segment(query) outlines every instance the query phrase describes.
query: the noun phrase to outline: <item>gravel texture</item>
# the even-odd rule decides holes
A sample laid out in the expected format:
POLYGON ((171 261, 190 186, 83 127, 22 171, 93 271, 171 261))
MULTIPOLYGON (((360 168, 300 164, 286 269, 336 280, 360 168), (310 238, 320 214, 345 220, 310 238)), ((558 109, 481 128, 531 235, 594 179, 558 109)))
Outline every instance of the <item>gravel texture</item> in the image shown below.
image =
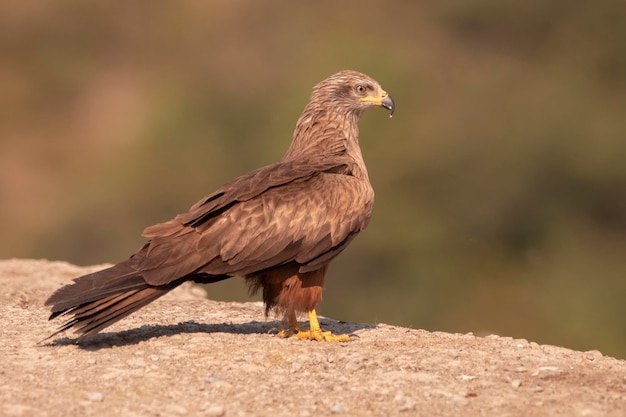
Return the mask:
POLYGON ((1 308, 0 416, 302 416, 605 416, 626 416, 626 361, 609 358, 596 351, 582 352, 505 337, 481 337, 410 329, 381 324, 361 324, 322 319, 322 326, 336 332, 356 335, 351 343, 320 343, 278 338, 271 332, 278 322, 265 320, 261 303, 228 303, 206 300, 203 289, 185 285, 78 346, 69 333, 41 345, 37 342, 51 333, 58 323, 47 321, 48 312, 42 303, 54 290, 74 277, 104 266, 82 268, 65 263, 40 260, 0 260, 1 308))

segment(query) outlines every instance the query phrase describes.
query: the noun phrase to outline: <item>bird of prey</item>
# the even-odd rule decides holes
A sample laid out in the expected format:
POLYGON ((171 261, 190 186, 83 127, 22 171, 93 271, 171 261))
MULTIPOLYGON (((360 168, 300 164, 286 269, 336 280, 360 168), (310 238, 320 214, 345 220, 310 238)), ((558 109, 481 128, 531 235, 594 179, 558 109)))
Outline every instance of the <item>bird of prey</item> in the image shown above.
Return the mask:
POLYGON ((340 71, 315 85, 309 101, 297 122, 290 146, 280 162, 260 168, 234 179, 171 220, 148 227, 142 233, 149 241, 127 260, 106 269, 80 277, 55 292, 46 302, 51 308, 50 320, 63 314, 70 318, 50 337, 72 328, 82 338, 94 334, 160 297, 184 282, 212 283, 236 276, 245 276, 252 292, 261 291, 268 315, 271 310, 283 315, 281 336, 320 341, 349 341, 348 335, 336 335, 321 329, 316 315, 329 262, 338 255, 369 222, 374 200, 374 194, 359 146, 358 120, 367 108, 379 106, 394 112, 394 101, 373 78, 355 71, 340 71), (299 313, 308 313, 309 330, 302 329, 296 320, 299 313))

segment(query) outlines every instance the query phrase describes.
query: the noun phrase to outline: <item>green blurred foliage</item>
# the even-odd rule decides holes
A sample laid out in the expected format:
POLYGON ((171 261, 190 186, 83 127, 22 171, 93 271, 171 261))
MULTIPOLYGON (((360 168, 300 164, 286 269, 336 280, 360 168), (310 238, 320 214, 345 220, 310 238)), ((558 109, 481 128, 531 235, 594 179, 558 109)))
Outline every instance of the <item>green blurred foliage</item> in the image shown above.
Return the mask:
MULTIPOLYGON (((0 193, 0 257, 43 257, 87 264, 121 261, 143 243, 141 228, 170 218, 230 179, 249 170, 276 161, 287 148, 295 122, 314 84, 339 69, 357 69, 373 76, 395 97, 398 112, 390 121, 385 112, 369 111, 361 121, 361 143, 378 199, 370 227, 332 264, 321 312, 341 320, 391 323, 442 331, 496 333, 626 357, 626 53, 626 9, 620 1, 521 1, 381 2, 356 0, 340 2, 257 2, 253 1, 109 2, 6 2, 0 5, 0 193)), ((207 288, 211 298, 247 300, 242 280, 231 280, 207 288)))

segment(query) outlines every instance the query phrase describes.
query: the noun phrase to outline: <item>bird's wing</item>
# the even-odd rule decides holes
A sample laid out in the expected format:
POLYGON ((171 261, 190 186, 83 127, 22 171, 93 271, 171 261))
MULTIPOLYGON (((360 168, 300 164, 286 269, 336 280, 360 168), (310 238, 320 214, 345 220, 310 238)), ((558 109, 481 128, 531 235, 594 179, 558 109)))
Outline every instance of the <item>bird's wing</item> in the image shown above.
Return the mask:
POLYGON ((300 263, 302 272, 319 268, 336 256, 355 235, 367 225, 371 212, 373 193, 368 182, 350 175, 350 162, 343 156, 285 161, 259 169, 236 179, 194 205, 188 213, 182 214, 168 222, 149 227, 143 233, 151 240, 144 249, 136 254, 135 265, 149 285, 163 285, 190 273, 203 273, 211 275, 246 275, 291 262, 300 263))

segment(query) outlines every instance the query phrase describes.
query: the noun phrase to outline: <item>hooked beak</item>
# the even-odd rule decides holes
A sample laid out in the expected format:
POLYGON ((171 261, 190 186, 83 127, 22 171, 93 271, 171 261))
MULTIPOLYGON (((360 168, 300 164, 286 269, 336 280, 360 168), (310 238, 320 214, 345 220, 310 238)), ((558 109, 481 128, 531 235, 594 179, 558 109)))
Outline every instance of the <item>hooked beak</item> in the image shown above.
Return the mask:
POLYGON ((385 108, 390 111, 390 117, 394 115, 393 114, 395 110, 395 103, 391 96, 387 94, 381 101, 381 106, 385 108))
POLYGON ((368 102, 373 104, 379 106, 383 107, 390 111, 390 117, 392 116, 395 110, 395 102, 387 92, 382 89, 379 97, 375 97, 369 96, 359 99, 364 102, 368 102))

